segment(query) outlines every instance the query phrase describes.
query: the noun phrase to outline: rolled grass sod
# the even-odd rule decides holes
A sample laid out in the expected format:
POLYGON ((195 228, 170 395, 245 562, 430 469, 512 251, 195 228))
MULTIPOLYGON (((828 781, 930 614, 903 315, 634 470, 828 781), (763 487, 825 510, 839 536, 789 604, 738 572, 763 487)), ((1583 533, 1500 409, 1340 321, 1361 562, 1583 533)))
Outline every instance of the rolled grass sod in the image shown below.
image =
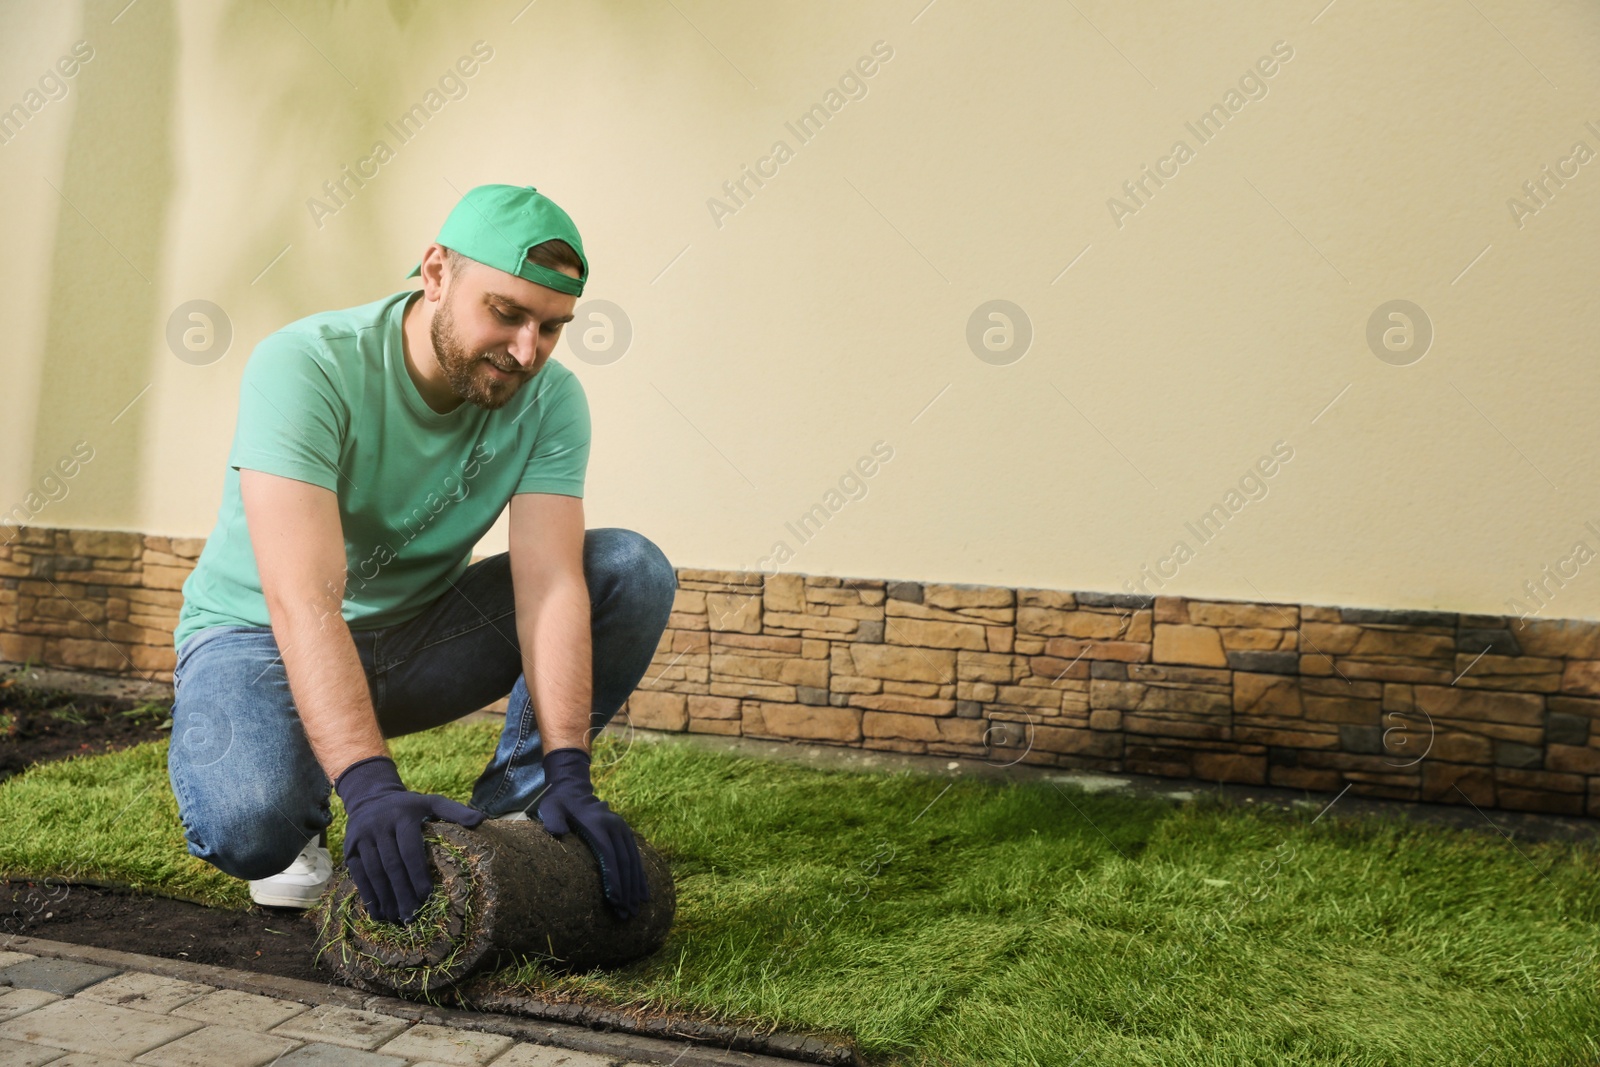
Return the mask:
MULTIPOLYGON (((1081 792, 1067 785, 829 771, 705 752, 675 742, 623 744, 603 737, 596 747, 597 790, 673 863, 678 913, 667 943, 650 958, 617 970, 563 974, 530 957, 496 972, 495 987, 551 1000, 597 1000, 632 1010, 679 1012, 712 1021, 849 1035, 873 1063, 1092 1065, 1592 1065, 1600 1054, 1600 852, 1594 842, 1534 842, 1386 817, 1234 806, 1206 796, 1181 805, 1139 796, 1081 792)), ((164 742, 38 767, 0 785, 0 875, 53 875, 123 884, 236 909, 249 904, 243 885, 187 855, 166 778, 164 742)), ((446 727, 392 743, 408 786, 465 799, 498 738, 492 723, 446 727)), ((343 817, 329 834, 337 849, 343 817)))
POLYGON ((569 970, 622 965, 656 952, 669 933, 676 903, 669 862, 635 831, 649 897, 628 919, 619 919, 605 901, 600 864, 576 833, 555 838, 535 821, 486 820, 475 829, 443 822, 428 823, 424 836, 435 877, 434 890, 408 926, 368 916, 349 871, 341 870, 311 915, 318 926, 317 961, 344 981, 370 992, 419 996, 426 999, 459 986, 476 973, 508 960, 538 956, 569 970))

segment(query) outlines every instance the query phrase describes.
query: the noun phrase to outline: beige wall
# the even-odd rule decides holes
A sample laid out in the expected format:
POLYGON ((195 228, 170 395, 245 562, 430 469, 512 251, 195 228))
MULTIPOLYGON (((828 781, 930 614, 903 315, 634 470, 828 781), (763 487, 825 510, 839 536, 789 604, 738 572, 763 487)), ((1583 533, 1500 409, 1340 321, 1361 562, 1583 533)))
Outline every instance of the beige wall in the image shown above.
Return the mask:
MULTIPOLYGON (((773 543, 788 542, 794 572, 1120 591, 1184 540, 1195 553, 1151 593, 1495 612, 1583 541, 1600 552, 1595 359, 1600 157, 1518 224, 1507 202, 1581 143, 1600 153, 1600 11, 1587 2, 1203 4, 742 3, 707 0, 462 4, 113 1, 0 7, 0 108, 19 101, 81 39, 94 55, 0 150, 5 407, 0 427, 0 508, 25 503, 80 439, 95 453, 35 516, 35 523, 205 536, 216 513, 242 366, 255 340, 297 317, 394 292, 462 189, 486 182, 534 183, 573 213, 594 263, 588 295, 626 309, 634 340, 617 362, 587 363, 564 343, 556 355, 583 378, 595 417, 587 521, 645 531, 682 567, 777 569, 773 543), (175 358, 163 336, 172 309, 196 298, 224 308, 234 335, 225 357, 201 366, 175 358), (1022 307, 1035 333, 1026 355, 1003 366, 979 360, 965 337, 975 308, 997 298, 1022 307), (1423 359, 1393 366, 1368 348, 1368 318, 1395 298, 1421 306, 1435 334, 1423 359), (406 145, 385 129, 481 40, 494 54, 406 145), (787 528, 881 440, 894 456, 804 545, 787 528), (1281 440, 1293 453, 1207 545, 1186 529, 1281 440), (807 144, 786 129, 880 41, 891 57, 807 144), (1274 48, 1293 53, 1207 144, 1186 129, 1274 48), (306 202, 383 139, 395 154, 338 212, 315 220, 306 202), (1195 155, 1118 226, 1107 204, 1181 138, 1195 155), (783 139, 793 154, 738 210, 715 220, 707 202, 783 139)), ((1600 561, 1578 554, 1540 615, 1600 618, 1600 561)), ((502 524, 479 551, 504 548, 502 524)))

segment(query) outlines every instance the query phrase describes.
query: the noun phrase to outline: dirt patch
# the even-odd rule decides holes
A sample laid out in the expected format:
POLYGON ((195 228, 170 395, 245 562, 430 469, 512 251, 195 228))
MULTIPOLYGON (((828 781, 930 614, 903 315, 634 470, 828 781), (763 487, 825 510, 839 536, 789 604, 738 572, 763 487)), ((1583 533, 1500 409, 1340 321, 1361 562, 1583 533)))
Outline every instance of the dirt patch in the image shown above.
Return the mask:
MULTIPOLYGON (((315 931, 303 911, 253 907, 246 911, 232 911, 97 886, 0 879, 0 944, 10 935, 23 935, 322 982, 331 976, 312 967, 315 931)), ((0 782, 35 764, 81 755, 100 754, 167 737, 170 730, 170 702, 134 700, 122 697, 52 691, 21 684, 15 671, 0 677, 0 782)))
POLYGON ((99 754, 166 737, 170 730, 170 704, 153 701, 142 703, 120 697, 67 694, 31 688, 8 676, 0 679, 0 782, 35 764, 80 755, 99 754))
POLYGON ((307 980, 329 984, 330 974, 313 968, 315 929, 303 911, 253 907, 246 911, 216 909, 167 898, 144 896, 95 886, 0 880, 0 946, 9 935, 22 935, 307 980))

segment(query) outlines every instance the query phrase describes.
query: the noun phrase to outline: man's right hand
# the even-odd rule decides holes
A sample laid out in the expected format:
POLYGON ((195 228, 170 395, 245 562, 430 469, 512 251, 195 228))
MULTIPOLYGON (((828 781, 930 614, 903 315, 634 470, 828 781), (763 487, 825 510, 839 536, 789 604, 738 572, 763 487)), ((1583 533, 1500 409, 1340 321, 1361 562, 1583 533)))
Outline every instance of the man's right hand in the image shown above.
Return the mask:
POLYGON ((414 793, 405 788, 391 757, 376 756, 354 762, 340 774, 334 786, 348 812, 343 857, 369 915, 384 921, 409 923, 433 890, 421 824, 431 817, 474 828, 484 820, 484 813, 439 795, 414 793))

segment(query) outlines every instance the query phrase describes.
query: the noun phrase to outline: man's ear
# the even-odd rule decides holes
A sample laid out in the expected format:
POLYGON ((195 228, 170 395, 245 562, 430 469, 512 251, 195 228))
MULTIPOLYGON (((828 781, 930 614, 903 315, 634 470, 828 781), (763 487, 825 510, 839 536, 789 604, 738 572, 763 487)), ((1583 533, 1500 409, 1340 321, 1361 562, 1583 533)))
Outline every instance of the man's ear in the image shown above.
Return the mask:
POLYGON ((437 302, 442 299, 446 280, 449 272, 448 263, 443 246, 433 243, 425 251, 421 262, 420 277, 423 283, 426 300, 437 302))

